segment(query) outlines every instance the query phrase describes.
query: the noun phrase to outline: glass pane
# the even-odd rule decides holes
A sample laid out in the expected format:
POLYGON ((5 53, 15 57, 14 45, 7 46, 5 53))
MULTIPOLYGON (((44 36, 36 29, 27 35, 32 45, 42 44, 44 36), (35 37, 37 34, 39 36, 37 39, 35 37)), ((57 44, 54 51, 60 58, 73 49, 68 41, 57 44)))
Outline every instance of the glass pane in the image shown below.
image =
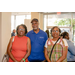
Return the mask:
POLYGON ((47 24, 47 18, 46 20, 47 15, 44 15, 44 32, 47 28, 46 29, 47 24))
POLYGON ((20 16, 16 16, 16 27, 21 24, 24 24, 25 15, 18 15, 20 16))
POLYGON ((46 14, 48 15, 44 15, 44 32, 46 29, 50 29, 49 30, 51 29, 46 27, 49 26, 47 27, 52 26, 59 26, 62 32, 67 31, 69 33, 71 41, 73 37, 73 35, 71 29, 72 29, 71 26, 71 21, 72 15, 70 14, 59 14, 61 15, 53 14, 46 14), (67 27, 67 28, 66 29, 66 27, 67 27))
POLYGON ((12 32, 14 28, 15 30, 14 21, 14 16, 12 14, 11 19, 11 32, 12 32))
POLYGON ((72 20, 73 24, 72 22, 73 26, 73 40, 75 44, 75 14, 73 14, 73 22, 72 20))
POLYGON ((26 19, 31 19, 31 15, 26 15, 26 19))

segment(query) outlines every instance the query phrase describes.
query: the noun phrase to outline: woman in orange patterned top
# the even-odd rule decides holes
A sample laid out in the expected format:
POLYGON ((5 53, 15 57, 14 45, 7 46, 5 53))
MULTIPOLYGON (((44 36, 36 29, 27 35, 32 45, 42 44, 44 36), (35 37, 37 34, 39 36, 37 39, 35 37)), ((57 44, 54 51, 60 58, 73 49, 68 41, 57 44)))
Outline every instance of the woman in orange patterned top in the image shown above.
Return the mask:
POLYGON ((23 24, 22 24, 18 26, 16 32, 17 32, 17 36, 15 36, 11 37, 11 38, 8 45, 7 50, 9 57, 9 62, 26 62, 24 61, 28 62, 28 59, 27 59, 30 54, 31 50, 31 43, 29 38, 25 36, 27 32, 27 27, 23 24))

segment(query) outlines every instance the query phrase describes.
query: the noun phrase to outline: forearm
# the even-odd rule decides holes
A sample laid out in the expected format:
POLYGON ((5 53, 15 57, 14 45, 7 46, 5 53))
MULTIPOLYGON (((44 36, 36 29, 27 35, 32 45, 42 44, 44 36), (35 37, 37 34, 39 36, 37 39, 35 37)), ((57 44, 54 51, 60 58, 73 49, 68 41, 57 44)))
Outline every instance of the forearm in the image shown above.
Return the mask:
POLYGON ((67 56, 62 56, 55 62, 62 62, 66 57, 67 56))
POLYGON ((27 59, 30 54, 29 51, 24 57, 24 59, 27 59))
POLYGON ((15 62, 18 62, 14 57, 11 52, 8 51, 8 54, 11 59, 15 62))
MULTIPOLYGON (((22 58, 27 59, 31 52, 31 43, 29 38, 28 37, 27 44, 27 52, 25 56, 22 58)), ((21 61, 22 61, 22 60, 21 59, 21 61)))
POLYGON ((14 57, 11 52, 12 48, 12 40, 14 37, 15 36, 11 37, 11 38, 8 44, 7 48, 7 52, 9 56, 14 62, 18 62, 14 57))
POLYGON ((48 48, 44 47, 44 53, 45 57, 48 62, 51 62, 48 56, 47 49, 48 48))
POLYGON ((55 62, 62 62, 67 56, 68 47, 66 45, 63 49, 62 56, 55 62))
POLYGON ((49 62, 51 62, 48 56, 49 55, 45 55, 46 60, 49 62))

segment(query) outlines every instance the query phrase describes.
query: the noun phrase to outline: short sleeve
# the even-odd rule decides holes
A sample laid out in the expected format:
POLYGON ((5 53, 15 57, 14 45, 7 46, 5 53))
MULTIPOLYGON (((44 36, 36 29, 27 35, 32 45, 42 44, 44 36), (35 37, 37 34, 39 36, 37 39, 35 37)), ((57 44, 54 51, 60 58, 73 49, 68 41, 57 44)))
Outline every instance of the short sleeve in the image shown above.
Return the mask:
POLYGON ((66 40, 64 39, 63 39, 65 47, 66 46, 68 46, 68 44, 66 40))
POLYGON ((44 46, 48 38, 47 34, 45 32, 45 41, 44 46))
POLYGON ((44 47, 48 48, 47 47, 47 40, 44 47))

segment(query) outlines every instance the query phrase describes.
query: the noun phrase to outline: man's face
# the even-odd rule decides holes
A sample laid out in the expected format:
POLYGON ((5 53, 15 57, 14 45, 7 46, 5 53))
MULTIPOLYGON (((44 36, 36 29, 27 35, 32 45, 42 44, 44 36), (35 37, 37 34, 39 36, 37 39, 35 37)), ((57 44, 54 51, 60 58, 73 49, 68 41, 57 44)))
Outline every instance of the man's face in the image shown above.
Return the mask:
POLYGON ((17 30, 13 30, 14 34, 16 31, 17 30))
POLYGON ((39 25, 39 23, 35 21, 34 22, 33 20, 32 25, 33 30, 37 30, 39 25))

